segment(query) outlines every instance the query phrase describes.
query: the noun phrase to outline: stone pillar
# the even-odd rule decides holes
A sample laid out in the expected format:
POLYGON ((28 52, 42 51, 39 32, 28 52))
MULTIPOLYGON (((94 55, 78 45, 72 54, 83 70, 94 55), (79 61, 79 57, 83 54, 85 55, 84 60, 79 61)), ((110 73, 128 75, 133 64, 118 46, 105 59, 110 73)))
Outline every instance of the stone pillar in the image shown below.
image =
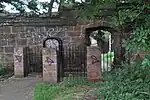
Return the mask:
POLYGON ((57 71, 57 57, 56 50, 48 48, 43 48, 42 53, 43 67, 43 80, 44 82, 53 83, 57 83, 58 82, 57 71))
POLYGON ((14 50, 14 73, 16 78, 19 78, 24 77, 24 60, 23 57, 24 59, 23 55, 24 57, 23 52, 23 47, 15 47, 14 50))
POLYGON ((100 58, 101 53, 100 52, 99 47, 95 46, 89 46, 91 47, 87 47, 87 70, 88 80, 91 81, 103 81, 101 71, 101 65, 100 67, 101 63, 100 58))

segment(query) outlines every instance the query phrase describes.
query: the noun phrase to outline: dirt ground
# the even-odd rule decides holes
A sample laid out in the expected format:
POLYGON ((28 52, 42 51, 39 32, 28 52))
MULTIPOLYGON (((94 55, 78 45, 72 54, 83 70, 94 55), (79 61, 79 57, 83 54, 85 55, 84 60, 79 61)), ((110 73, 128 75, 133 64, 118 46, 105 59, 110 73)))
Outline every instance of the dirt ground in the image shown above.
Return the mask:
POLYGON ((12 77, 4 81, 1 81, 0 84, 0 100, 32 100, 33 93, 33 89, 36 84, 42 82, 42 78, 38 75, 36 74, 32 74, 27 77, 20 79, 19 79, 12 77))

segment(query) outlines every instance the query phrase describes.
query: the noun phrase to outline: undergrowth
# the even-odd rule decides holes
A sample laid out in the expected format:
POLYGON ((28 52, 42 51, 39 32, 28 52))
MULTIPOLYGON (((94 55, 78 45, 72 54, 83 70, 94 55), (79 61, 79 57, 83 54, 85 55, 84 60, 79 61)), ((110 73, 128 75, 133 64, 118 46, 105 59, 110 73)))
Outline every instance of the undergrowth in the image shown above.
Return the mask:
POLYGON ((123 69, 117 69, 114 71, 107 73, 104 74, 104 76, 105 82, 99 84, 100 89, 97 89, 95 92, 97 96, 98 94, 99 100, 101 100, 101 98, 104 98, 104 100, 150 100, 150 67, 142 67, 141 63, 137 63, 131 66, 127 65, 122 68, 123 69))
POLYGON ((4 67, 2 61, 0 61, 0 76, 5 74, 4 67))
POLYGON ((75 80, 66 81, 66 80, 58 84, 46 84, 42 83, 37 85, 34 91, 34 96, 33 100, 84 100, 83 98, 85 94, 86 91, 90 88, 95 88, 97 89, 90 94, 92 94, 97 96, 99 100, 150 100, 150 67, 143 67, 141 63, 142 62, 138 63, 135 63, 133 66, 125 65, 121 68, 120 69, 116 69, 110 72, 107 72, 103 73, 104 78, 104 82, 98 82, 92 83, 94 82, 88 82, 87 80, 73 79, 75 80), (76 96, 80 97, 80 99, 74 98, 74 97, 76 93, 76 96))
POLYGON ((91 88, 89 84, 91 84, 88 81, 83 79, 84 80, 80 80, 76 79, 74 80, 66 80, 60 83, 56 84, 49 84, 43 83, 37 84, 35 89, 34 90, 34 95, 33 100, 82 100, 82 99, 87 91, 91 88))

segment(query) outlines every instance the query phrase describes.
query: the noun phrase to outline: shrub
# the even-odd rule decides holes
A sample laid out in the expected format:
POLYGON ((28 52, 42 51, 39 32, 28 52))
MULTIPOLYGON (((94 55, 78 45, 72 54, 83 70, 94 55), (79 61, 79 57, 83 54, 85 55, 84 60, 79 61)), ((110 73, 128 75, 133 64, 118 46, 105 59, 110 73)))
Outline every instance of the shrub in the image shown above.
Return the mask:
POLYGON ((142 67, 141 63, 137 63, 131 66, 128 65, 128 66, 123 67, 123 69, 117 69, 113 71, 108 73, 104 73, 104 76, 105 82, 99 84, 100 89, 97 89, 95 92, 97 96, 98 94, 99 99, 101 100, 102 97, 104 97, 104 100, 150 100, 150 67, 142 67))
POLYGON ((0 61, 0 75, 4 75, 5 71, 4 72, 4 67, 2 61, 0 61))

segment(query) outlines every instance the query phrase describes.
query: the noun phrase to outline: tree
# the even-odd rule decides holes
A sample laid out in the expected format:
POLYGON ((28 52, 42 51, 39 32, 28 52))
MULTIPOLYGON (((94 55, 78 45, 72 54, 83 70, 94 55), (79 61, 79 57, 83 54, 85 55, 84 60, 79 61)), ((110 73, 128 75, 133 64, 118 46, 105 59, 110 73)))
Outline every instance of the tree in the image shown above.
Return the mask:
POLYGON ((12 5, 15 9, 21 13, 25 13, 28 9, 33 12, 37 14, 45 13, 49 13, 50 16, 53 8, 54 3, 56 3, 60 4, 61 3, 57 0, 50 0, 50 2, 40 2, 37 0, 1 0, 0 3, 0 12, 4 12, 5 10, 5 4, 7 4, 12 5), (41 9, 45 10, 45 12, 40 12, 41 9))
MULTIPOLYGON (((146 48, 149 47, 150 39, 149 39, 145 37, 150 36, 150 34, 148 34, 149 30, 150 22, 150 1, 148 0, 106 0, 84 0, 86 1, 81 0, 81 2, 77 2, 73 3, 73 7, 78 11, 80 12, 79 18, 90 19, 100 19, 102 18, 114 24, 118 27, 118 38, 116 38, 116 44, 117 42, 116 49, 116 56, 121 57, 122 55, 121 51, 124 51, 122 45, 122 40, 127 40, 126 47, 136 47, 142 49, 142 47, 146 48), (136 33, 131 35, 132 34, 127 35, 124 33, 136 33), (142 40, 142 43, 145 45, 141 45, 141 42, 142 40), (140 40, 139 39, 137 36, 140 36, 140 40), (139 42, 140 41, 140 43, 138 46, 139 42), (144 38, 141 37, 144 36, 144 38), (118 48, 119 50, 119 51, 117 50, 118 48), (138 32, 141 31, 143 32, 138 32), (129 38, 130 37, 132 38, 129 38), (123 39, 120 39, 121 38, 123 39)), ((132 48, 128 48, 128 50, 132 50, 132 48)), ((69 3, 69 1, 72 2, 72 0, 67 0, 69 3)), ((147 51, 149 51, 150 52, 148 48, 147 51)), ((120 57, 119 59, 121 59, 120 57)))
MULTIPOLYGON (((121 57, 122 41, 124 39, 129 41, 135 38, 133 35, 136 35, 134 34, 131 36, 133 37, 132 39, 128 37, 132 34, 129 35, 129 36, 123 33, 133 33, 131 32, 138 33, 137 28, 142 29, 141 31, 145 31, 149 29, 150 23, 150 1, 148 0, 103 0, 82 0, 78 1, 74 0, 50 0, 50 2, 40 3, 39 4, 38 0, 24 0, 26 1, 20 0, 1 0, 0 3, 1 12, 3 9, 4 11, 4 7, 3 3, 7 3, 12 5, 18 10, 22 13, 23 12, 25 12, 26 8, 28 8, 32 11, 39 14, 40 13, 38 8, 38 4, 42 6, 42 9, 44 9, 51 15, 52 10, 54 3, 57 3, 59 5, 59 9, 57 10, 61 10, 61 7, 67 4, 67 5, 71 5, 73 9, 75 9, 79 14, 80 15, 76 18, 89 19, 100 19, 102 18, 114 24, 118 27, 118 38, 116 39, 116 43, 118 43, 116 47, 117 55, 119 57, 121 57), (120 40, 118 39, 122 37, 123 39, 120 40), (117 49, 120 49, 118 52, 117 49)), ((146 39, 144 43, 148 43, 150 42, 149 39, 146 39)), ((141 35, 145 32, 140 32, 140 36, 143 36, 141 35)), ((138 41, 134 41, 134 42, 138 44, 138 41)), ((131 45, 132 48, 132 46, 131 42, 129 42, 131 45)), ((130 49, 132 49, 131 48, 127 48, 130 49)))
POLYGON ((27 8, 31 10, 31 11, 38 12, 38 6, 37 8, 38 4, 38 1, 36 0, 23 0, 25 1, 21 0, 1 0, 0 3, 0 12, 3 12, 5 10, 5 6, 4 3, 9 4, 15 7, 16 10, 20 11, 20 13, 21 13, 25 12, 27 8))
MULTIPOLYGON (((65 1, 67 0, 49 0, 49 2, 40 2, 37 0, 1 0, 0 3, 0 13, 4 12, 5 10, 6 12, 5 7, 6 5, 4 4, 12 5, 15 9, 16 10, 20 12, 20 13, 24 13, 28 10, 33 12, 37 14, 48 13, 49 15, 50 17, 51 15, 52 10, 54 7, 54 3, 58 4, 59 8, 58 6, 58 11, 60 11, 62 6, 64 5, 62 4, 68 3, 71 1, 67 2, 65 1), (45 10, 42 12, 40 12, 40 10, 45 10)), ((71 3, 75 3, 75 0, 72 0, 71 3)))

